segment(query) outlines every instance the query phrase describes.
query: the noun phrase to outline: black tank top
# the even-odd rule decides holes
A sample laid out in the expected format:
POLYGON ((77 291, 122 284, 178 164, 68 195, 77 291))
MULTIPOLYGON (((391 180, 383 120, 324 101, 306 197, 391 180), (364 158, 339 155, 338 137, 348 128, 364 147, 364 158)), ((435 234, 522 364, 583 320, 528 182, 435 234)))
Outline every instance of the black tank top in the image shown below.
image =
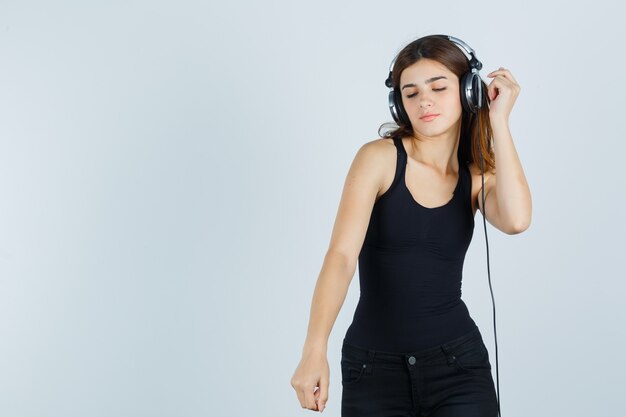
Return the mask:
POLYGON ((400 137, 393 137, 397 152, 395 176, 390 187, 374 204, 364 242, 358 258, 360 297, 351 323, 344 338, 346 343, 366 348, 391 352, 408 352, 427 348, 446 342, 470 331, 477 327, 461 297, 462 273, 465 255, 473 236, 474 220, 471 203, 471 179, 468 165, 459 161, 459 177, 452 198, 444 205, 432 208, 423 207, 415 200, 406 186, 405 177, 407 154, 400 137))

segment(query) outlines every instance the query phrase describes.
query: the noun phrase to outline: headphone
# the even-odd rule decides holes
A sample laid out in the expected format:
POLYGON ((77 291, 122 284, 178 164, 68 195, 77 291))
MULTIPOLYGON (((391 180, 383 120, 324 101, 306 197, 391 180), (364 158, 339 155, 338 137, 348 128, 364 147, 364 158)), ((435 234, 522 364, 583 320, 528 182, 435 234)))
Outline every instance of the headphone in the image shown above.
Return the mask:
MULTIPOLYGON (((475 51, 471 47, 461 40, 455 37, 447 35, 434 35, 437 36, 442 36, 457 45, 466 56, 469 62, 470 70, 461 76, 460 83, 460 97, 462 105, 466 112, 475 115, 482 106, 483 96, 483 87, 479 72, 482 68, 482 64, 476 57, 475 51)), ((398 124, 402 123, 406 126, 411 126, 410 120, 403 106, 399 89, 393 87, 392 80, 392 72, 393 66, 398 56, 396 55, 390 65, 388 78, 385 81, 385 85, 390 89, 389 94, 389 108, 392 116, 398 124)), ((483 160, 482 152, 479 150, 481 164, 482 188, 483 226, 484 224, 485 239, 487 246, 487 265, 490 288, 494 310, 494 330, 496 361, 497 395, 498 416, 500 416, 500 401, 497 344, 497 337, 495 329, 495 303, 493 300, 493 293, 491 286, 489 263, 489 250, 487 237, 486 220, 486 212, 484 192, 484 183, 483 160)))
MULTIPOLYGON (((469 60, 470 70, 462 75, 460 82, 461 103, 464 109, 470 113, 476 113, 481 107, 483 95, 483 86, 478 72, 482 67, 482 63, 476 58, 474 50, 461 40, 457 38, 447 35, 435 35, 445 37, 460 47, 469 60)), ((389 109, 396 123, 401 123, 407 126, 412 126, 402 103, 400 91, 392 86, 392 72, 393 66, 397 58, 397 55, 390 65, 388 78, 385 81, 385 85, 390 89, 389 94, 389 109)))

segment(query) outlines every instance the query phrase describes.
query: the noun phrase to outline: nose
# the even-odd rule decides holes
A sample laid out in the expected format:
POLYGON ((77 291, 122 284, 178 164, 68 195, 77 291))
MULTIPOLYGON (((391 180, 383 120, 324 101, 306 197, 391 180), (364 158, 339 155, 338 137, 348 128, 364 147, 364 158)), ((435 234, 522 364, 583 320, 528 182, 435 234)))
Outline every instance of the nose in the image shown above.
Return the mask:
POLYGON ((427 96, 423 94, 422 93, 420 100, 420 106, 421 108, 428 107, 432 105, 432 100, 427 96))

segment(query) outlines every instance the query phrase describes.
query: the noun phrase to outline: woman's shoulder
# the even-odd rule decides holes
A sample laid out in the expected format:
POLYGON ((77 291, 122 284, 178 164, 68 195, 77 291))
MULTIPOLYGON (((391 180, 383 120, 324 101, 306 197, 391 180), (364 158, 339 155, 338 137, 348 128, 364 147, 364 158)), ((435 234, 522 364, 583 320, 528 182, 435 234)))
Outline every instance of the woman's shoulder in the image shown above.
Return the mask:
POLYGON ((373 168, 382 173, 386 172, 391 162, 395 161, 397 153, 393 138, 380 137, 369 141, 362 144, 355 158, 372 168, 373 168))
POLYGON ((373 182, 376 183, 378 188, 377 197, 381 194, 381 190, 388 188, 394 177, 397 158, 397 149, 392 138, 380 137, 363 143, 358 152, 353 163, 362 175, 371 176, 373 182))
POLYGON ((352 165, 356 167, 361 174, 371 175, 375 177, 377 182, 381 183, 389 176, 390 166, 394 166, 393 162, 395 162, 397 152, 392 138, 379 137, 375 139, 364 142, 357 151, 353 161, 352 165))
POLYGON ((387 156, 387 157, 391 154, 395 154, 395 146, 393 138, 384 137, 380 137, 366 142, 360 148, 370 153, 379 156, 387 156))

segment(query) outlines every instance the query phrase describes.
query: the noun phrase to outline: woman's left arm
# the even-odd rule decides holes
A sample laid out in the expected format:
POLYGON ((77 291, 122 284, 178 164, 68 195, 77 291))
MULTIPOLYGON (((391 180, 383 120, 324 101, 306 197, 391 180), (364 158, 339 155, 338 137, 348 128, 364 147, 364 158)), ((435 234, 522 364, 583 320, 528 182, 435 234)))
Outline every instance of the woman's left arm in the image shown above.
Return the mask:
MULTIPOLYGON (((489 187, 485 183, 485 195, 490 194, 490 199, 485 198, 485 204, 488 208, 486 217, 490 222, 510 234, 516 234, 525 231, 531 223, 532 208, 531 193, 509 129, 509 116, 514 103, 521 89, 509 71, 501 67, 487 76, 494 78, 490 84, 487 93, 491 101, 489 108, 489 115, 493 133, 493 142, 496 164, 496 173, 490 182, 489 187)), ((479 207, 483 213, 482 199, 479 194, 479 207)))

